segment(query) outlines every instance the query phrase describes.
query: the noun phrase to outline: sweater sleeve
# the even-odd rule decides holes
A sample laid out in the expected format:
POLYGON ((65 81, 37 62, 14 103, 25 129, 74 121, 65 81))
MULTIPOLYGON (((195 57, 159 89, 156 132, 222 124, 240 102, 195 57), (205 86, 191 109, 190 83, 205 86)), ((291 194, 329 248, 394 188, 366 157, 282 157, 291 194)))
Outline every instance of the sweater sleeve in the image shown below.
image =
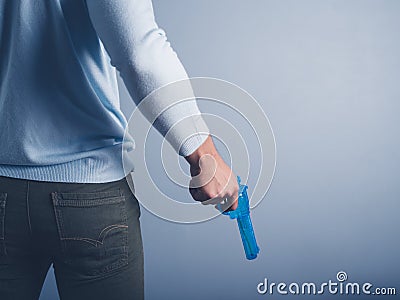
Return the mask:
MULTIPOLYGON (((165 31, 157 26, 155 19, 151 0, 86 0, 87 7, 92 24, 110 57, 112 65, 117 68, 132 98, 138 106, 140 110, 155 127, 182 156, 187 156, 196 150, 205 141, 208 132, 208 128, 202 117, 195 100, 189 81, 185 80, 184 96, 189 101, 182 101, 168 97, 162 93, 152 93, 157 89, 179 80, 188 79, 188 75, 179 59, 167 40, 165 31), (144 99, 144 103, 139 103, 144 99)), ((165 92, 170 96, 178 92, 169 90, 165 92)), ((175 88, 182 88, 182 83, 175 88)))

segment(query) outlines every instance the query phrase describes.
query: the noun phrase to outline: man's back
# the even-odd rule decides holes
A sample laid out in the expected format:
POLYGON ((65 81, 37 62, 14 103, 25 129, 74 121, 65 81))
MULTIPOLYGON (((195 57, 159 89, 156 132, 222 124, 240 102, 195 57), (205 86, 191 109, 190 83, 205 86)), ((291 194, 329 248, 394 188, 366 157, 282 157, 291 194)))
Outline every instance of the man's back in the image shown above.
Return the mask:
POLYGON ((3 149, 0 153, 0 175, 22 177, 29 179, 86 182, 95 181, 94 172, 103 174, 102 182, 124 176, 113 172, 117 169, 109 167, 120 163, 121 144, 126 121, 119 109, 118 91, 115 70, 110 64, 110 60, 91 23, 86 6, 84 1, 56 0, 0 0, 0 137, 3 149), (74 169, 87 170, 79 175, 74 169))

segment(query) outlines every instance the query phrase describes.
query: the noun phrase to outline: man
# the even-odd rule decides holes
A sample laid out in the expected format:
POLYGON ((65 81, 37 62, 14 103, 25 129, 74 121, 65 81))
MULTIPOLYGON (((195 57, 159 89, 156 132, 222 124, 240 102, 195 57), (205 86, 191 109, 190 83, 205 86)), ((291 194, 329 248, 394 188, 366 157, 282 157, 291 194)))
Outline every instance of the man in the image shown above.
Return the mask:
MULTIPOLYGON (((139 206, 126 181, 132 179, 124 174, 121 161, 122 143, 126 120, 119 107, 116 70, 120 73, 133 99, 137 103, 156 89, 174 81, 187 78, 185 70, 167 41, 164 31, 157 26, 150 0, 0 0, 0 299, 37 299, 49 266, 53 263, 60 299, 143 299, 143 257, 139 218, 140 214, 139 206)), ((185 118, 192 118, 193 127, 204 124, 194 100, 172 106, 158 117, 154 125, 163 135, 171 128, 174 138, 168 141, 189 161, 192 176, 205 185, 189 190, 196 200, 228 198, 232 204, 231 209, 236 209, 238 189, 235 176, 216 151, 211 138, 198 133, 189 137, 171 125, 185 118)), ((158 106, 156 98, 151 105, 158 106)))

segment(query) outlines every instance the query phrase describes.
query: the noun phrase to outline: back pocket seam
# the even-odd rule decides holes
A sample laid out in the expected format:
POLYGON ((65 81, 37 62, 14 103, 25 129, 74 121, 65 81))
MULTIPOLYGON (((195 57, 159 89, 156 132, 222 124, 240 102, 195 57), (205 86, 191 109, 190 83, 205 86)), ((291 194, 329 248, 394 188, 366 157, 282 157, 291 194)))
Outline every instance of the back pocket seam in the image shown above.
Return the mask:
POLYGON ((5 193, 0 193, 0 240, 4 240, 5 238, 5 210, 7 195, 7 193, 3 192, 5 193))
POLYGON ((7 194, 6 192, 0 192, 0 256, 5 255, 7 255, 7 253, 5 245, 5 210, 6 206, 7 194))

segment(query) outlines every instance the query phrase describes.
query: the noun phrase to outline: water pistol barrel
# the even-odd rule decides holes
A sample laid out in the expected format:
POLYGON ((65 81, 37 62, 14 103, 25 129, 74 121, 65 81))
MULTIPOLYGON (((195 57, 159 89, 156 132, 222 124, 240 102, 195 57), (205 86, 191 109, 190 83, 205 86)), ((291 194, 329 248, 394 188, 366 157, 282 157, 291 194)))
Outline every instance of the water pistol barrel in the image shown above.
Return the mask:
POLYGON ((256 258, 260 250, 257 244, 251 220, 250 214, 249 201, 247 191, 248 188, 247 185, 242 185, 239 175, 237 179, 238 181, 239 187, 238 206, 236 210, 232 211, 223 212, 224 215, 228 215, 232 219, 236 219, 241 237, 246 257, 248 260, 252 260, 256 258))

